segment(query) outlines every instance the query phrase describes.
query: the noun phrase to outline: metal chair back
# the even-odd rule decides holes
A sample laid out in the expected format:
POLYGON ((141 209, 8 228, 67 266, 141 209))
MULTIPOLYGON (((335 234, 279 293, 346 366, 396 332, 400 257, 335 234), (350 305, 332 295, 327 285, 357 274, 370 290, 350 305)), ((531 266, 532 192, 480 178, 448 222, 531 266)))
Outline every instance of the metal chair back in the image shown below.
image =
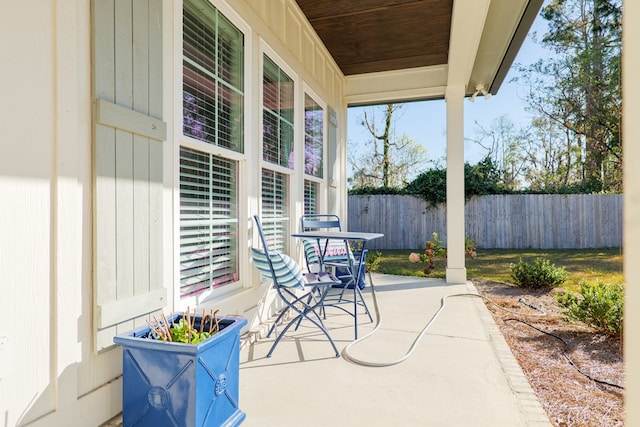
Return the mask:
POLYGON ((274 289, 279 297, 285 305, 267 334, 268 338, 277 326, 285 317, 286 313, 292 311, 298 314, 286 322, 286 326, 277 335, 276 339, 266 357, 270 357, 285 333, 294 325, 298 328, 303 319, 308 320, 325 334, 333 348, 337 357, 339 353, 335 344, 324 325, 317 311, 322 310, 325 297, 330 287, 341 282, 332 275, 326 273, 308 274, 304 275, 296 261, 287 255, 270 250, 259 218, 256 214, 254 219, 262 244, 262 248, 252 248, 252 257, 253 263, 262 276, 272 280, 274 289))

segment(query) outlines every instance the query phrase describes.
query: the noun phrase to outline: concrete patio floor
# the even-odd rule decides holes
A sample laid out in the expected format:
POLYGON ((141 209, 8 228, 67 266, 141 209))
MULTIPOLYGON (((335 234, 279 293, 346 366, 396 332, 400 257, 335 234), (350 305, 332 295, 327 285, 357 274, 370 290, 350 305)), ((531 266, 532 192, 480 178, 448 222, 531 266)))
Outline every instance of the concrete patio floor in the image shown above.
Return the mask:
MULTIPOLYGON (((239 408, 247 414, 242 427, 410 426, 481 427, 551 426, 549 420, 484 303, 477 297, 449 297, 443 310, 424 335, 409 358, 403 362, 389 367, 367 367, 352 363, 342 356, 338 358, 324 335, 304 321, 298 331, 289 331, 270 358, 265 357, 275 337, 255 339, 258 332, 267 331, 265 326, 241 336, 239 408)), ((381 314, 381 326, 375 334, 353 346, 349 354, 354 358, 374 362, 394 361, 404 356, 419 333, 440 307, 441 299, 448 295, 477 292, 473 284, 450 285, 438 279, 385 275, 372 275, 381 314)), ((340 351, 354 340, 353 318, 336 309, 328 309, 326 324, 340 351)), ((359 319, 359 337, 364 336, 376 326, 361 312, 359 319)), ((363 291, 369 307, 374 311, 371 289, 370 285, 363 291)), ((103 426, 118 427, 123 423, 119 415, 103 426)))
MULTIPOLYGON (((549 420, 481 298, 453 297, 446 300, 446 306, 405 362, 388 367, 366 367, 355 364, 342 357, 337 358, 324 335, 304 322, 298 331, 290 331, 280 343, 271 358, 265 357, 274 340, 263 338, 242 346, 240 357, 240 407, 247 415, 243 427, 324 426, 549 426, 549 420)), ((442 297, 453 294, 477 293, 472 284, 449 285, 437 279, 384 275, 373 275, 381 316, 381 327, 374 335, 352 347, 351 356, 364 360, 381 362, 399 359, 406 353, 415 338, 440 306, 442 297)), ((336 309, 328 309, 326 325, 341 352, 353 339, 353 318, 336 309)), ((363 336, 376 326, 361 314, 359 318, 359 337, 363 336)), ((371 289, 366 287, 364 296, 373 312, 371 289)))

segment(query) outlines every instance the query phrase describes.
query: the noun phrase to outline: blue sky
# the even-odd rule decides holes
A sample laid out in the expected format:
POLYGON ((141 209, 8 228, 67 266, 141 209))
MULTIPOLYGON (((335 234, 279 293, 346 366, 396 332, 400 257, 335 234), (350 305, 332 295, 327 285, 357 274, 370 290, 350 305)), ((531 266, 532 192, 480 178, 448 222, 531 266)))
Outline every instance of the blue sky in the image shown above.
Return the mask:
MULTIPOLYGON (((427 155, 430 160, 440 160, 440 164, 444 166, 446 139, 446 113, 444 100, 406 103, 401 110, 395 123, 397 136, 405 134, 427 148, 427 155)), ((506 115, 514 124, 529 124, 532 115, 525 110, 526 104, 523 100, 527 90, 523 85, 510 81, 518 74, 512 66, 497 94, 486 100, 479 95, 473 103, 465 99, 465 138, 473 136, 477 128, 476 121, 487 129, 498 116, 506 115)), ((513 64, 531 64, 548 53, 531 39, 531 33, 536 30, 540 39, 546 30, 546 23, 539 15, 513 64)), ((363 117, 364 110, 370 110, 372 107, 352 107, 348 113, 348 147, 350 154, 370 138, 368 131, 357 122, 363 117)), ((475 143, 468 141, 465 144, 465 161, 473 164, 482 159, 485 153, 483 149, 475 143)), ((382 117, 381 109, 376 115, 382 117)))

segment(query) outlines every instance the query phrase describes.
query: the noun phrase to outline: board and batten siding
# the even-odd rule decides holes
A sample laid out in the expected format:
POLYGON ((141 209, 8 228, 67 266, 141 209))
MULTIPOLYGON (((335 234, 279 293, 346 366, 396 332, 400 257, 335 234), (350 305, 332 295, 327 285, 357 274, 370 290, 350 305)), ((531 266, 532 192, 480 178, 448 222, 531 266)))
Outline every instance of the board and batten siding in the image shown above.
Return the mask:
MULTIPOLYGON (((465 235, 474 240, 479 248, 536 249, 572 249, 618 247, 622 245, 622 194, 602 195, 575 194, 571 195, 493 195, 472 197, 465 205, 465 235)), ((418 197, 405 195, 351 195, 348 199, 348 229, 353 231, 380 232, 385 234, 384 238, 370 242, 370 249, 421 249, 431 237, 433 232, 437 232, 441 240, 446 243, 446 205, 434 206, 418 197)))
POLYGON ((95 98, 94 105, 94 259, 97 348, 112 345, 112 336, 135 327, 133 319, 161 309, 167 305, 167 293, 162 279, 163 143, 166 138, 166 125, 162 118, 163 111, 162 0, 137 1, 133 0, 102 0, 93 2, 94 55, 93 80, 95 98))

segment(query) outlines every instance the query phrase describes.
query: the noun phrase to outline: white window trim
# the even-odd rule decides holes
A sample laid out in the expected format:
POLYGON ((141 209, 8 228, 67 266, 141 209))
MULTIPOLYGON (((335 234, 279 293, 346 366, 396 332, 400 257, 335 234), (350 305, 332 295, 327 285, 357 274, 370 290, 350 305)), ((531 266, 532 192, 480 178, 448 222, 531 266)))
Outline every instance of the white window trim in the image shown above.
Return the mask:
MULTIPOLYGON (((323 133, 322 137, 323 151, 323 156, 322 165, 323 175, 321 178, 304 173, 302 179, 303 197, 302 201, 304 211, 304 180, 315 182, 319 184, 317 205, 318 205, 319 212, 323 212, 328 204, 327 200, 328 194, 327 196, 328 152, 328 106, 327 102, 305 83, 303 83, 302 106, 304 112, 305 105, 304 102, 304 96, 307 95, 311 97, 323 110, 323 133)), ((303 118, 302 141, 303 149, 304 151, 304 116, 303 118)), ((301 163, 304 165, 304 156, 301 163)))
MULTIPOLYGON (((265 40, 260 39, 259 60, 259 115, 259 171, 256 183, 261 192, 261 184, 262 169, 269 169, 289 176, 289 191, 291 196, 289 202, 288 210, 290 233, 297 229, 297 220, 300 216, 303 208, 300 195, 304 192, 303 182, 298 177, 305 174, 296 173, 302 166, 301 148, 301 134, 303 140, 303 128, 301 133, 303 125, 303 106, 300 95, 302 84, 298 75, 274 49, 270 47, 265 40), (265 55, 290 77, 294 85, 294 130, 293 134, 294 142, 294 170, 263 160, 263 125, 264 91, 263 84, 264 60, 265 55)), ((289 250, 292 254, 297 242, 288 235, 288 244, 289 250)), ((258 193, 258 212, 262 217, 261 193, 258 193)))
POLYGON ((249 210, 247 198, 249 181, 246 177, 248 170, 248 158, 251 154, 250 145, 253 133, 251 124, 253 116, 248 94, 252 91, 251 81, 252 69, 252 43, 253 35, 250 26, 223 0, 207 0, 244 34, 244 94, 243 100, 244 116, 244 152, 240 153, 194 139, 184 135, 182 127, 183 119, 182 103, 183 81, 182 65, 183 51, 183 1, 173 2, 173 34, 168 37, 173 48, 172 75, 165 77, 165 85, 171 86, 172 100, 171 118, 173 117, 173 141, 170 172, 173 178, 172 187, 172 231, 173 241, 171 245, 172 259, 171 291, 173 295, 173 311, 180 311, 195 307, 208 300, 230 297, 254 286, 249 260, 243 254, 248 252, 249 237, 247 228, 242 226, 249 219, 249 210), (181 297, 180 290, 180 151, 182 146, 211 153, 237 162, 238 184, 238 238, 237 242, 238 260, 238 281, 217 288, 205 290, 196 295, 181 297))

